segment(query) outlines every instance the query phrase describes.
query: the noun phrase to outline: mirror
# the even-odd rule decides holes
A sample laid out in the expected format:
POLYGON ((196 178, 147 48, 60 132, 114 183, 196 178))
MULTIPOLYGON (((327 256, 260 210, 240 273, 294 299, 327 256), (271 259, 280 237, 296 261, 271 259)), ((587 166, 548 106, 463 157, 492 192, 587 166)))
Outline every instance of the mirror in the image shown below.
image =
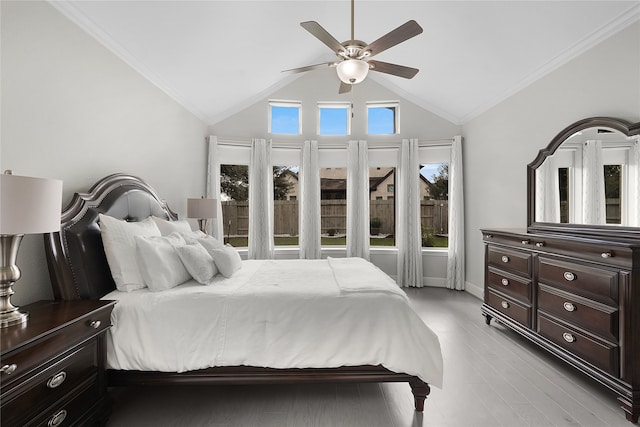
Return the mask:
POLYGON ((593 235, 640 237, 640 123, 632 124, 620 119, 601 117, 595 117, 579 121, 562 130, 527 167, 528 197, 528 231, 533 232, 558 232, 593 235))

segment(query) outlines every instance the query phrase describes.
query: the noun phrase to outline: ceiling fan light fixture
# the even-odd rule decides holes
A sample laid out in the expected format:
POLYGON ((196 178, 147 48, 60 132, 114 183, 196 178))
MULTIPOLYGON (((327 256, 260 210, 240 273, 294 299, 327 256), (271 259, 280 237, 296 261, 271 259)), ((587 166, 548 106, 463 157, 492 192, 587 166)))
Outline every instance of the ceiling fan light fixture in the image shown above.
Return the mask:
POLYGON ((346 84, 356 84, 362 82, 367 76, 369 69, 369 65, 366 61, 358 59, 348 59, 339 63, 336 68, 339 79, 346 84))

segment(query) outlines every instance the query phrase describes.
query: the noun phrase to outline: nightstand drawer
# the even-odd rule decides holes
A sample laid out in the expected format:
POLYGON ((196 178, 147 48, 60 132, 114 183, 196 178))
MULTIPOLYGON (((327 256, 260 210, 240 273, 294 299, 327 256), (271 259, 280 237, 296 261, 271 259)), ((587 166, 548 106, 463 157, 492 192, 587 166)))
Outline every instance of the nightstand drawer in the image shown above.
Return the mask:
POLYGON ((531 280, 524 279, 518 276, 513 275, 492 267, 488 267, 488 277, 487 275, 488 286, 518 298, 526 302, 531 302, 531 280))
POLYGON ((539 312, 538 315, 538 333, 566 350, 612 375, 617 376, 618 372, 619 347, 617 345, 596 339, 581 331, 560 322, 539 312))
POLYGON ((80 426, 88 425, 88 411, 92 410, 96 403, 96 396, 98 396, 99 390, 97 383, 93 381, 84 384, 65 399, 51 406, 42 413, 39 419, 35 421, 32 425, 40 427, 45 427, 58 426, 62 427, 75 425, 80 426))
POLYGON ((505 296, 489 291, 488 294, 488 304, 509 317, 527 327, 531 327, 531 308, 520 303, 509 297, 505 296))
POLYGON ((82 343, 101 333, 110 326, 110 310, 102 310, 89 317, 73 323, 52 333, 44 339, 30 346, 15 352, 10 352, 2 357, 2 365, 16 365, 15 370, 10 374, 2 373, 1 377, 4 393, 13 385, 36 368, 50 361, 53 355, 58 355, 70 349, 75 345, 82 343))
POLYGON ((569 323, 582 325, 585 329, 610 341, 617 342, 619 337, 618 328, 618 309, 610 306, 606 305, 575 295, 540 284, 538 294, 538 309, 550 313, 563 320, 569 323))
POLYGON ((24 381, 7 393, 3 389, 1 417, 3 425, 19 425, 22 418, 34 412, 39 412, 63 397, 89 378, 95 378, 98 370, 98 351, 96 341, 90 343, 39 373, 24 381))
POLYGON ((489 246, 488 249, 488 261, 489 265, 505 270, 529 277, 531 276, 532 255, 530 253, 517 251, 499 247, 489 246))
POLYGON ((604 303, 616 306, 618 303, 618 272, 610 270, 543 257, 539 257, 538 266, 539 282, 544 284, 557 285, 566 288, 572 293, 598 300, 604 303))

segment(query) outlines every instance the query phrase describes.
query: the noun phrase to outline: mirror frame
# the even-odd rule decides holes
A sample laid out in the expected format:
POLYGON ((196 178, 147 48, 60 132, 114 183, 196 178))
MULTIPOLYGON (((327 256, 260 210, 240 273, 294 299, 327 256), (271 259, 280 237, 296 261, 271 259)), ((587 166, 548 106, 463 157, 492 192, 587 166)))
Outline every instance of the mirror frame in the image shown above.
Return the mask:
POLYGON ((564 129, 553 138, 546 148, 541 149, 534 161, 527 165, 527 231, 533 233, 555 233, 594 236, 640 239, 640 227, 634 227, 610 225, 600 225, 565 223, 535 222, 535 172, 548 156, 552 155, 563 142, 575 133, 591 127, 607 127, 620 132, 628 137, 640 134, 640 122, 633 123, 620 119, 608 117, 591 117, 575 122, 564 129))

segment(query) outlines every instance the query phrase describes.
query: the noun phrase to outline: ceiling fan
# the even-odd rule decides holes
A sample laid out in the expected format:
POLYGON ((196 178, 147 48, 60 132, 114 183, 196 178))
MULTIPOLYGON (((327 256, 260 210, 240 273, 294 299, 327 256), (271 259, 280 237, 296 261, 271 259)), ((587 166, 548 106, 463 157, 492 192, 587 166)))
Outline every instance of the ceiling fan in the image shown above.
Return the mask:
POLYGON ((351 39, 340 43, 318 23, 314 21, 301 22, 300 25, 318 39, 334 51, 338 59, 335 61, 311 65, 283 71, 298 73, 327 67, 336 67, 337 74, 341 81, 339 93, 345 93, 350 91, 353 84, 359 83, 364 80, 370 70, 410 79, 418 73, 418 69, 370 59, 372 57, 396 45, 422 33, 424 31, 416 21, 410 20, 369 44, 359 40, 355 40, 354 33, 354 0, 351 0, 351 39))

